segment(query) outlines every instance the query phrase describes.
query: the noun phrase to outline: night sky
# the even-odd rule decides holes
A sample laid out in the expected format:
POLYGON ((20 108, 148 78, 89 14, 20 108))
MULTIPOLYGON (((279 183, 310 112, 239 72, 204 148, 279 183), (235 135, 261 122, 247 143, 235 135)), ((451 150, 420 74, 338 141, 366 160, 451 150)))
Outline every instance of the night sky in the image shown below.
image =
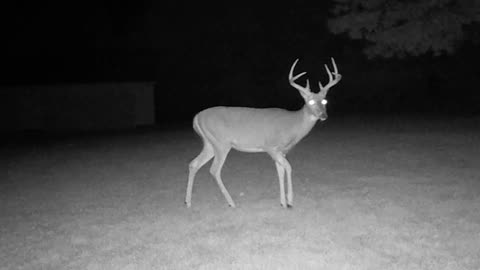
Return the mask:
MULTIPOLYGON (((401 59, 368 59, 362 54, 363 42, 350 40, 345 35, 333 35, 327 28, 330 4, 326 1, 314 8, 299 4, 287 7, 184 7, 166 4, 161 1, 103 2, 93 3, 25 3, 3 8, 2 28, 4 49, 2 59, 3 70, 2 85, 54 84, 61 83, 155 81, 157 120, 175 107, 180 119, 191 119, 194 113, 209 106, 220 105, 262 107, 279 107, 289 109, 299 109, 303 102, 299 95, 288 83, 288 71, 294 60, 300 58, 298 70, 306 71, 311 82, 328 80, 323 64, 330 63, 330 56, 335 58, 343 79, 329 94, 330 113, 373 113, 422 112, 448 114, 478 114, 480 101, 478 65, 479 54, 478 45, 468 41, 452 55, 437 57, 426 55, 401 59)), ((318 91, 314 82, 313 91, 318 91)))

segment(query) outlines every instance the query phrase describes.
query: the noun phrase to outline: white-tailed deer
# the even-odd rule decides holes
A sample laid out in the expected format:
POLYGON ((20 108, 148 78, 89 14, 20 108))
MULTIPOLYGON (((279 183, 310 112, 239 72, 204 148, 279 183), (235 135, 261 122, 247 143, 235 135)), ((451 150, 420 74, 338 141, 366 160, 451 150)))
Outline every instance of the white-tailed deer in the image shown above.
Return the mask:
POLYGON ((193 118, 193 128, 203 140, 203 150, 189 165, 189 174, 185 202, 187 207, 191 207, 191 200, 194 178, 198 170, 214 156, 210 170, 228 203, 232 207, 236 206, 221 179, 221 169, 231 148, 245 152, 267 152, 275 162, 280 186, 280 202, 282 207, 291 207, 293 202, 291 166, 285 157, 288 151, 310 132, 319 118, 322 122, 327 119, 326 106, 327 102, 325 98, 329 89, 341 80, 341 76, 338 72, 334 59, 332 57, 333 72, 325 65, 329 80, 328 84, 324 86, 319 82, 320 91, 316 93, 311 92, 308 79, 305 88, 294 81, 307 73, 303 72, 294 76, 293 72, 298 59, 293 64, 289 73, 289 79, 290 85, 297 89, 305 101, 303 108, 297 111, 292 111, 276 108, 266 108, 262 109, 241 107, 211 107, 200 112, 193 118), (284 177, 286 171, 288 192, 286 201, 285 195, 284 177))

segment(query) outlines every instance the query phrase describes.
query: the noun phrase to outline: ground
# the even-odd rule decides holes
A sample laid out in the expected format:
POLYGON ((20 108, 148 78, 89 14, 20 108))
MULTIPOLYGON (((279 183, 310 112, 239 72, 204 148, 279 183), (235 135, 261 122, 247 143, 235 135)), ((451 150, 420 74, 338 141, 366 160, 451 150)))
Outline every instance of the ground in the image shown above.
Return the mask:
POLYGON ((230 152, 222 174, 225 184, 237 205, 235 209, 229 207, 208 171, 209 163, 197 173, 191 208, 185 208, 184 199, 189 162, 200 152, 201 142, 189 125, 159 129, 91 136, 87 135, 50 139, 37 139, 21 145, 10 143, 1 151, 0 176, 0 269, 305 269, 480 269, 480 119, 464 117, 353 117, 332 116, 325 122, 320 124, 287 156, 293 168, 294 194, 294 209, 280 208, 278 181, 273 161, 265 154, 230 152))

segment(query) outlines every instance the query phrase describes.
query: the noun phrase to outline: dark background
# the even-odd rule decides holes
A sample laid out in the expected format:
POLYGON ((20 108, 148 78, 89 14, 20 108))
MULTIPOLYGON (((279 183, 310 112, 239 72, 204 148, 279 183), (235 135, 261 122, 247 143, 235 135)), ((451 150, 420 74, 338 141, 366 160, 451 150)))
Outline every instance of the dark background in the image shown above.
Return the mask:
MULTIPOLYGON (((363 41, 352 41, 344 35, 332 35, 326 25, 332 3, 319 1, 316 7, 308 7, 300 2, 287 7, 242 7, 231 5, 227 7, 185 6, 166 4, 162 1, 102 2, 57 3, 21 2, 2 8, 2 30, 3 40, 1 85, 51 84, 62 83, 155 81, 156 122, 190 121, 195 113, 207 107, 218 105, 262 107, 280 107, 292 110, 301 108, 303 102, 299 94, 288 83, 288 72, 294 59, 301 58, 296 71, 307 71, 311 82, 329 80, 322 65, 330 63, 330 57, 334 57, 343 77, 342 81, 329 92, 329 115, 352 114, 402 114, 479 115, 480 100, 478 63, 480 58, 479 46, 467 40, 453 54, 434 57, 430 54, 400 59, 369 59, 362 54, 363 41)), ((313 83, 313 91, 318 91, 317 84, 313 83)))

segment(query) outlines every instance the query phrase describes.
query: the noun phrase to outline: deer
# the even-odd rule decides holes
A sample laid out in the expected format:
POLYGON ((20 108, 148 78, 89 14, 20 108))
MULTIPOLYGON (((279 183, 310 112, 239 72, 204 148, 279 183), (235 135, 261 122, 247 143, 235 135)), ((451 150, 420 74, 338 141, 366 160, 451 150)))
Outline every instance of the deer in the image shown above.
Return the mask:
POLYGON ((294 76, 293 72, 299 59, 296 59, 290 69, 288 79, 291 86, 297 89, 304 101, 303 107, 299 110, 293 111, 277 108, 226 107, 222 106, 208 108, 196 114, 193 119, 193 129, 202 139, 203 147, 200 153, 189 164, 189 170, 185 201, 187 208, 191 207, 192 190, 195 176, 199 169, 213 158, 210 173, 216 181, 229 206, 235 208, 235 204, 224 184, 221 177, 221 171, 227 156, 232 148, 238 151, 252 153, 265 152, 274 160, 278 176, 280 191, 280 205, 284 208, 291 208, 293 203, 292 167, 286 157, 287 153, 310 132, 318 120, 325 121, 328 117, 326 109, 327 102, 326 97, 329 90, 340 81, 342 77, 337 68, 335 61, 332 56, 333 73, 329 69, 328 65, 324 65, 328 75, 329 81, 324 87, 320 81, 318 83, 320 90, 317 94, 311 91, 308 78, 304 87, 295 82, 307 72, 302 72, 294 76), (285 174, 287 179, 287 194, 285 194, 285 174))

